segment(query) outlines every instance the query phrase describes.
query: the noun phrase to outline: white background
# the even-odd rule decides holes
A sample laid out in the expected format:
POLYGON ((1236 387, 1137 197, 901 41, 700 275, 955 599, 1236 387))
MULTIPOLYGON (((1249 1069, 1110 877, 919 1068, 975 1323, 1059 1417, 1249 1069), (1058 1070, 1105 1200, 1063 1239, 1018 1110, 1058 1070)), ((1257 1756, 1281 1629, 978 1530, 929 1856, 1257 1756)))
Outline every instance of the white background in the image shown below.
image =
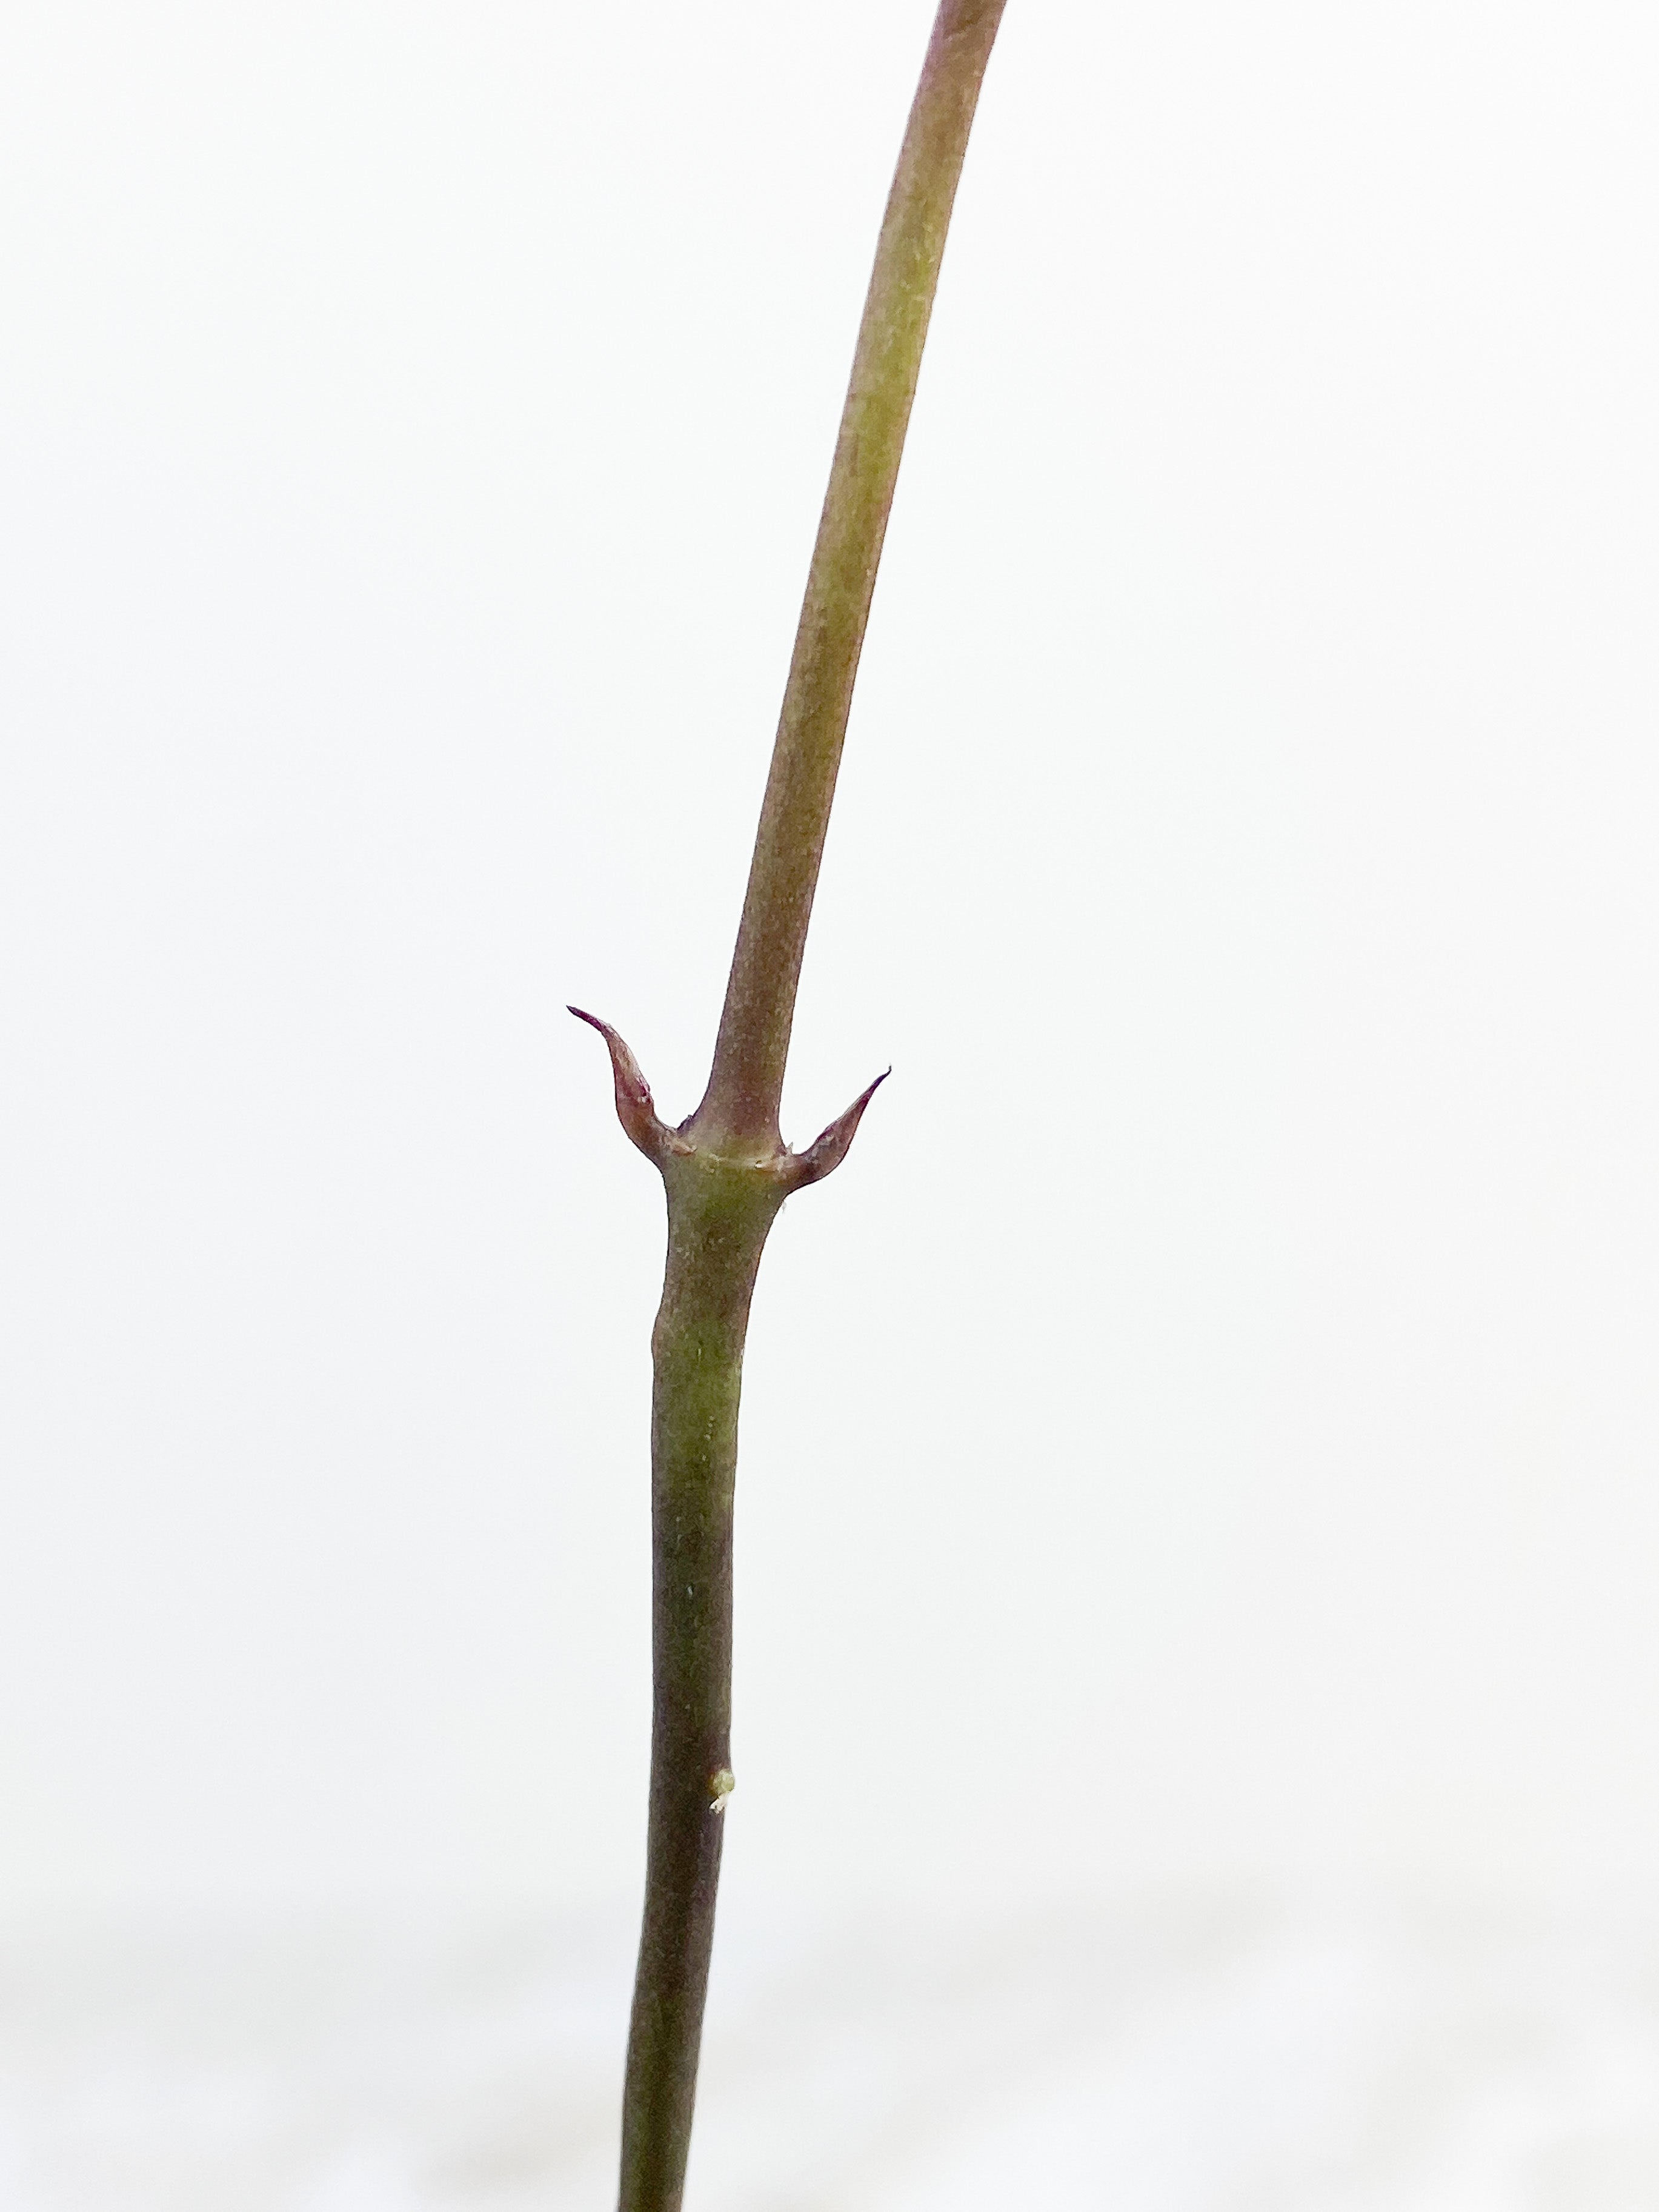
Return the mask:
MULTIPOLYGON (((1117 7, 1012 0, 969 159, 877 601, 809 957, 785 1126, 802 1142, 890 1060, 895 1068, 842 1174, 790 1206, 762 1273, 740 1479, 738 1739, 727 1883, 799 1896, 1094 1895, 1160 1881, 1405 1880, 1521 1894, 1637 1892, 1659 1853, 1659 1492, 1656 659, 1659 31, 1649 9, 1600 0, 1117 7)), ((599 1044, 562 1012, 571 998, 618 1023, 675 1118, 698 1096, 869 254, 928 19, 927 0, 684 5, 10 3, 0 36, 3 208, 3 1484, 0 1586, 0 1903, 10 1916, 386 1901, 542 1911, 637 1883, 647 1717, 646 1341, 659 1267, 660 1194, 614 1125, 599 1044)))

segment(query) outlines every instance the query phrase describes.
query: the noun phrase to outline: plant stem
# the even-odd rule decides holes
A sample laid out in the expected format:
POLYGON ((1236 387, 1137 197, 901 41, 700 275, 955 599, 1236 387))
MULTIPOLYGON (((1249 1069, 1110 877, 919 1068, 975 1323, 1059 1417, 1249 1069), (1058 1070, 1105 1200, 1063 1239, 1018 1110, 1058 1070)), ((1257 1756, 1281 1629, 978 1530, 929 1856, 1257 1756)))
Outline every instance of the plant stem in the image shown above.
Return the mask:
POLYGON ((698 1130, 718 1140, 777 1144, 778 1111, 803 954, 860 657, 960 172, 986 66, 1005 0, 944 0, 938 11, 882 225, 793 655, 708 1086, 696 1117, 698 1130))
POLYGON ((678 2212, 684 2191, 726 1798, 731 1791, 732 1522, 742 1360, 750 1298, 765 1239, 785 1198, 841 1164, 876 1084, 799 1155, 782 1144, 777 1117, 804 949, 854 681, 957 181, 982 77, 1006 0, 941 0, 884 220, 787 682, 709 1082, 698 1109, 676 1131, 661 1123, 632 1053, 606 1023, 580 1014, 606 1037, 623 1127, 664 1174, 669 1224, 665 1289, 653 1336, 653 1711, 645 1908, 624 2087, 620 2212, 678 2212))
POLYGON ((666 2212, 679 2206, 689 2142, 727 1795, 731 1788, 732 1540, 741 1364, 750 1301, 763 1245, 784 1192, 715 1156, 696 1152, 677 1158, 668 1172, 669 1247, 662 1303, 653 1337, 653 1709, 645 1905, 624 2090, 621 2205, 626 2212, 666 2212))

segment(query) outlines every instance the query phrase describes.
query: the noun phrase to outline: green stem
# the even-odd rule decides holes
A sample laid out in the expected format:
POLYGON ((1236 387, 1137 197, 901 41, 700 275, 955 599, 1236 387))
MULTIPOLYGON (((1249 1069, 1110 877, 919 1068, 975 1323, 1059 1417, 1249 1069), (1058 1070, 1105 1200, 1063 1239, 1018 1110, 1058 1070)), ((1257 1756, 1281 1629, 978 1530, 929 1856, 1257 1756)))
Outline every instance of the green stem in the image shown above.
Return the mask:
POLYGON ((840 1164, 875 1084, 800 1154, 783 1146, 777 1119, 801 963, 855 677, 953 202, 980 86, 1006 0, 941 0, 883 224, 793 653, 708 1085, 696 1112, 676 1131, 661 1123, 633 1054, 612 1029, 587 1014, 611 1048, 619 1119, 664 1176, 669 1217, 665 1290, 653 1337, 653 1715, 645 1908, 624 2087, 620 2212, 679 2212, 687 2160, 726 1798, 731 1790, 732 1524, 742 1361, 750 1298, 767 1234, 786 1197, 840 1164))
POLYGON ((621 2203, 624 2212, 678 2207, 689 2142, 731 1763, 732 1545, 741 1364, 750 1297, 765 1237, 786 1193, 781 1183, 704 1152, 692 1152, 667 1160, 669 1246, 663 1297, 653 1335, 653 1705, 646 1898, 625 2081, 621 2203))
POLYGON ((710 1077, 695 1127, 716 1142, 778 1143, 778 1113, 802 959, 861 649, 961 167, 982 78, 1006 0, 944 0, 938 11, 882 226, 791 664, 710 1077))

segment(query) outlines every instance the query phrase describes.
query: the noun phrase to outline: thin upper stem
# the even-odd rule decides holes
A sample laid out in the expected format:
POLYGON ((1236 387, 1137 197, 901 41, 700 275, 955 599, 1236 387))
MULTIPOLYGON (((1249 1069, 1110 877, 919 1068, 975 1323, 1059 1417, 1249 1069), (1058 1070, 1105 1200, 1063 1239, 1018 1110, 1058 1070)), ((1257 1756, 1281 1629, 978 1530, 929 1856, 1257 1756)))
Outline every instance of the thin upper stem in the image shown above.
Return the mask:
POLYGON ((708 1086, 692 1124, 698 1140, 720 1149, 767 1154, 778 1146, 780 1102, 805 945, 862 643, 960 172, 985 68, 1006 0, 944 0, 939 9, 884 216, 790 667, 708 1086))

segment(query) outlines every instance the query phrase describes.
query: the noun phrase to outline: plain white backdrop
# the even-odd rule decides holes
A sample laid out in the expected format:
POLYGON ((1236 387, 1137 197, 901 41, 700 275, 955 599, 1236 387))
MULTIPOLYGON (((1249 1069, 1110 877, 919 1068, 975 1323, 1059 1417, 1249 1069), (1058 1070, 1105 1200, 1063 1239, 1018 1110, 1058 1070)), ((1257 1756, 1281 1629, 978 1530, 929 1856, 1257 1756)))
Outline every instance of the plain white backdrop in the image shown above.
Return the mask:
MULTIPOLYGON (((817 1898, 1113 1893, 1152 1881, 1407 1880, 1522 1895, 1638 1891, 1659 1856, 1659 1042, 1657 31, 1650 9, 1607 0, 1116 7, 1012 0, 969 155, 855 708, 800 1007, 785 1127, 800 1141, 892 1061, 848 1169, 788 1208, 762 1273, 744 1411, 732 1886, 817 1898)), ((930 11, 927 0, 642 4, 12 4, 0 32, 3 236, 3 1334, 0 1896, 8 1916, 395 1901, 539 1911, 637 1884, 647 1729, 647 1338, 660 1267, 660 1194, 613 1123, 601 1049, 562 1009, 573 998, 620 1025, 674 1118, 699 1094, 868 258, 930 11)))

